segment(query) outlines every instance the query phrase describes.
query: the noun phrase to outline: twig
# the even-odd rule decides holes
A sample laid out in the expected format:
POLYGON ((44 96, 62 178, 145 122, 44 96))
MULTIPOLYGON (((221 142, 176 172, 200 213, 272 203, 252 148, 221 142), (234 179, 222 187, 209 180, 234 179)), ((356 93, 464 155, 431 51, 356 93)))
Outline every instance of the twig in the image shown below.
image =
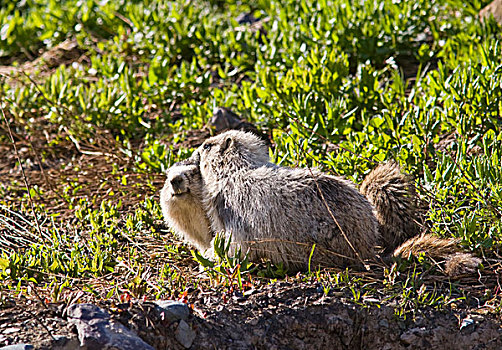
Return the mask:
POLYGON ((91 151, 87 151, 82 149, 77 139, 76 140, 66 127, 64 127, 64 129, 68 134, 68 136, 75 146, 79 152, 86 155, 105 156, 111 157, 114 158, 121 160, 121 158, 114 154, 110 153, 91 151))
POLYGON ((0 103, 0 108, 4 119, 8 129, 9 135, 15 151, 16 156, 20 166, 23 178, 26 188, 28 194, 29 200, 36 225, 41 238, 43 235, 38 220, 35 210, 29 184, 28 183, 26 175, 17 148, 16 144, 14 140, 8 119, 6 117, 3 106, 3 97, 0 103))
POLYGON ((481 192, 478 188, 471 180, 467 175, 463 168, 459 165, 455 158, 449 151, 449 150, 445 149, 445 150, 451 158, 454 163, 459 169, 461 172, 463 176, 478 194, 482 197, 485 202, 486 206, 489 207, 500 216, 502 216, 502 212, 501 212, 494 206, 492 204, 483 193, 482 195, 481 192))
MULTIPOLYGON (((15 152, 17 158, 22 172, 23 180, 25 184, 29 199, 34 218, 40 237, 43 237, 42 231, 40 227, 34 206, 30 191, 30 187, 28 183, 24 169, 11 131, 10 124, 5 114, 3 107, 3 98, 0 102, 0 107, 2 114, 7 126, 10 138, 14 148, 15 152)), ((35 317, 35 318, 42 326, 46 330, 53 340, 57 340, 52 333, 44 323, 39 318, 35 317)), ((31 282, 32 286, 34 292, 37 297, 46 308, 47 307, 41 298, 36 290, 36 286, 31 282)))
MULTIPOLYGON (((369 265, 363 260, 358 252, 350 241, 331 210, 321 190, 316 177, 313 173, 311 167, 307 165, 307 169, 308 169, 315 183, 317 190, 320 195, 324 205, 325 205, 331 217, 337 226, 341 233, 344 239, 355 254, 357 258, 368 272, 370 269, 369 265)), ((305 155, 303 148, 298 144, 297 145, 301 152, 305 155)))
POLYGON ((341 227, 339 223, 332 212, 321 190, 316 178, 313 173, 310 167, 308 167, 308 169, 313 178, 316 185, 318 191, 321 196, 322 200, 328 211, 331 217, 336 224, 345 240, 356 255, 356 256, 360 261, 365 268, 365 269, 369 271, 370 269, 369 265, 367 265, 361 257, 359 253, 354 247, 341 227))
POLYGON ((309 131, 322 139, 326 142, 354 155, 359 158, 363 159, 369 162, 374 164, 378 164, 379 163, 369 158, 361 156, 361 155, 339 145, 335 145, 328 139, 324 136, 315 131, 311 128, 307 126, 303 125, 303 123, 296 118, 292 117, 290 118, 294 121, 302 128, 309 131))

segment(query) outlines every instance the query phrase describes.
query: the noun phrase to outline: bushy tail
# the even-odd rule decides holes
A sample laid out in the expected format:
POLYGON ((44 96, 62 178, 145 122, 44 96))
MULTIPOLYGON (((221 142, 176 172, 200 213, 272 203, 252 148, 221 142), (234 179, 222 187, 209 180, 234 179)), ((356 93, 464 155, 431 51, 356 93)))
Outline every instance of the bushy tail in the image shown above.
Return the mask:
POLYGON ((360 191, 370 202, 374 207, 376 217, 379 223, 379 228, 382 239, 382 244, 385 253, 391 253, 397 247, 408 239, 419 234, 420 228, 418 223, 415 205, 416 197, 414 189, 408 177, 402 173, 399 165, 392 161, 379 165, 367 175, 360 187, 360 191))
POLYGON ((434 261, 438 263, 444 262, 444 272, 451 277, 455 277, 464 274, 471 274, 475 272, 482 260, 467 252, 463 252, 460 244, 460 240, 451 238, 447 239, 436 237, 430 234, 424 234, 419 236, 411 238, 405 242, 394 251, 394 257, 408 258, 411 256, 418 256, 422 254, 434 261))
POLYGON ((417 199, 412 185, 408 176, 404 175, 396 162, 389 162, 378 166, 366 176, 360 188, 360 192, 372 203, 379 226, 384 252, 395 257, 408 258, 412 255, 416 257, 422 254, 438 263, 444 263, 444 272, 451 277, 456 277, 463 274, 469 274, 474 273, 482 260, 469 253, 463 251, 458 239, 444 239, 428 234, 419 235, 420 231, 416 206, 417 199))

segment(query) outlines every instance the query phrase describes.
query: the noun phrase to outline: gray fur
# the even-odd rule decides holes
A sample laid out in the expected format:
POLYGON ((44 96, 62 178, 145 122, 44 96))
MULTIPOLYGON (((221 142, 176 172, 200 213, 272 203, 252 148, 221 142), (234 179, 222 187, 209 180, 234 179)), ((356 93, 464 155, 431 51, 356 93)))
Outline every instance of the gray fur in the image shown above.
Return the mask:
POLYGON ((442 239, 429 235, 417 236, 419 226, 416 221, 414 202, 415 195, 407 177, 402 174, 397 164, 392 162, 380 165, 367 176, 361 186, 361 191, 373 205, 354 189, 353 184, 344 179, 327 175, 315 170, 280 167, 269 162, 267 146, 257 137, 248 133, 231 131, 209 139, 199 148, 189 160, 173 165, 168 172, 168 178, 161 194, 161 204, 166 221, 178 235, 211 257, 213 232, 222 232, 228 237, 232 237, 233 246, 241 246, 245 252, 249 248, 251 260, 269 259, 275 263, 283 263, 290 271, 306 269, 313 243, 317 244, 311 262, 315 265, 341 266, 358 262, 358 258, 367 259, 374 258, 376 243, 381 243, 387 253, 394 251, 394 256, 406 256, 426 252, 435 258, 447 259, 446 271, 450 276, 474 271, 480 260, 469 254, 462 254, 456 239, 442 239), (358 253, 349 246, 347 239, 358 253), (402 246, 394 248, 405 240, 402 246))
POLYGON ((291 271, 304 270, 307 266, 313 244, 317 245, 311 262, 315 265, 337 265, 360 264, 362 260, 374 258, 378 237, 378 223, 373 214, 373 208, 366 198, 357 191, 351 182, 339 177, 330 176, 315 170, 279 167, 269 162, 267 147, 259 138, 251 134, 237 131, 230 131, 206 140, 198 150, 203 186, 203 201, 213 232, 222 232, 245 251, 249 249, 251 261, 266 258, 277 264, 281 263, 291 271))
POLYGON ((209 228, 210 224, 202 205, 202 181, 197 162, 190 159, 186 161, 177 163, 168 169, 166 183, 161 191, 160 200, 161 207, 166 222, 180 238, 196 247, 199 251, 203 252, 211 248, 212 233, 209 228))

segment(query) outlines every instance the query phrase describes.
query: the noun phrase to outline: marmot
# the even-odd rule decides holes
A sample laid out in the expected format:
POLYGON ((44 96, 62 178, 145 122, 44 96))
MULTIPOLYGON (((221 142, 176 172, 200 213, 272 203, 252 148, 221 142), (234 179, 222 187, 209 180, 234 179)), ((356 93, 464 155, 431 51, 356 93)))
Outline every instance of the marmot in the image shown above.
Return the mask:
POLYGON ((168 224, 180 238, 194 246, 200 251, 203 252, 211 248, 212 234, 210 230, 210 224, 202 205, 202 181, 198 163, 194 163, 189 159, 184 161, 173 164, 168 170, 167 175, 167 179, 160 195, 160 202, 164 218, 168 224))
MULTIPOLYGON (((202 252, 212 247, 213 232, 232 233, 232 241, 244 248, 250 248, 250 258, 268 258, 276 263, 282 263, 291 270, 305 269, 313 243, 317 243, 312 263, 338 266, 361 259, 371 258, 377 242, 381 243, 387 252, 394 250, 395 246, 409 237, 418 233, 418 225, 415 219, 411 186, 407 177, 402 174, 396 163, 388 163, 379 166, 370 173, 363 182, 361 190, 374 206, 374 216, 370 215, 373 208, 356 193, 352 184, 346 180, 309 170, 282 168, 269 162, 268 149, 257 137, 241 132, 231 132, 207 140, 194 154, 190 160, 173 165, 168 172, 168 179, 161 195, 161 204, 165 218, 178 234, 194 245, 202 252), (216 165, 217 169, 206 173, 205 184, 197 167, 200 155, 205 152, 205 166, 216 165), (309 203, 295 197, 297 193, 316 197, 317 210, 313 211, 309 203), (179 192, 186 190, 186 196, 171 196, 172 181, 185 183, 177 186, 179 192), (236 158, 226 169, 222 169, 224 156, 231 151, 236 158), (349 203, 344 199, 341 203, 337 197, 345 195, 356 200, 351 210, 342 212, 349 203), (354 242, 346 235, 354 250, 342 236, 338 226, 347 228, 354 242), (289 219, 302 221, 301 228, 293 231, 289 219), (279 204, 274 211, 267 211, 265 205, 270 205, 274 199, 279 204), (236 196, 230 192, 237 186, 244 187, 245 191, 236 196), (196 231, 186 224, 188 217, 198 223, 196 231), (261 181, 274 171, 278 171, 279 175, 266 182, 261 181), (361 218, 367 222, 365 230, 358 231, 361 218), (236 212, 248 210, 248 214, 236 219, 236 212), (282 185, 271 188, 277 179, 282 185), (272 193, 271 199, 264 201, 267 193, 272 193), (366 232, 371 232, 365 239, 359 237, 366 232), (230 193, 220 194, 225 186, 230 193), (249 172, 253 174, 249 181, 245 174, 249 172), (225 202, 227 196, 233 196, 233 200, 225 202), (210 221, 205 210, 213 215, 210 221), (216 152, 211 161, 210 151, 216 152), (229 182, 236 173, 239 177, 229 182), (335 190, 333 195, 325 192, 335 190), (207 184, 210 190, 202 188, 207 184), (218 143, 214 139, 226 141, 218 143), (281 218, 279 223, 274 216, 281 218), (224 221, 220 215, 227 216, 224 221), (337 204, 342 206, 331 209, 337 204), (211 197, 211 190, 216 194, 211 197), (235 206, 230 208, 227 203, 235 206)), ((474 270, 481 261, 469 254, 459 252, 458 241, 451 239, 441 239, 427 234, 407 240, 393 255, 405 257, 424 251, 434 259, 440 258, 447 259, 446 272, 453 275, 474 270)))
POLYGON ((346 179, 325 174, 315 169, 308 169, 281 167, 269 162, 268 149, 263 142, 253 134, 236 131, 228 131, 205 141, 198 150, 203 187, 203 203, 213 232, 222 232, 245 251, 249 249, 250 260, 265 258, 276 264, 282 263, 289 271, 306 270, 314 244, 315 246, 311 261, 312 265, 336 266, 358 265, 375 257, 375 248, 379 242, 378 222, 373 213, 373 208, 369 201, 346 179))

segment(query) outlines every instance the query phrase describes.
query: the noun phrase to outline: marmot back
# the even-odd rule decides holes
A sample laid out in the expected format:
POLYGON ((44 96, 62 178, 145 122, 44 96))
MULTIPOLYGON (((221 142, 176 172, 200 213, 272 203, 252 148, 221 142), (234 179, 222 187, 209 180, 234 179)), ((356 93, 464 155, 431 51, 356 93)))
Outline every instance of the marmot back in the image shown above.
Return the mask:
POLYGON ((379 236, 378 224, 369 201, 357 191, 351 182, 339 177, 330 176, 315 170, 281 167, 268 162, 268 149, 260 139, 252 134, 232 130, 206 140, 198 151, 204 191, 204 206, 210 220, 213 232, 223 232, 246 251, 249 247, 251 259, 266 258, 275 263, 281 263, 291 271, 306 269, 313 244, 316 246, 311 264, 332 266, 361 265, 361 260, 373 259, 379 236))

